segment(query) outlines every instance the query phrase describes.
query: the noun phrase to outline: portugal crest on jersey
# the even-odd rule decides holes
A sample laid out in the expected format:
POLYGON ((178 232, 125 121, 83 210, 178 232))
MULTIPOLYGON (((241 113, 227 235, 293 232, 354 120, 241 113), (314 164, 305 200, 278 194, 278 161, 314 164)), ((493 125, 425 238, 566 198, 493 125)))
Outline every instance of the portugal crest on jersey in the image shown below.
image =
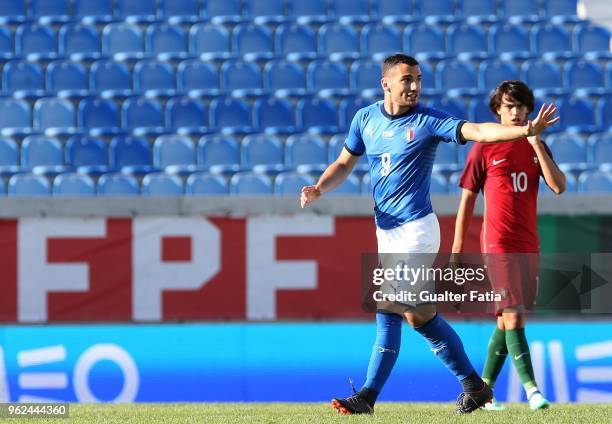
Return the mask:
POLYGON ((406 126, 405 129, 405 138, 407 142, 412 141, 414 140, 415 132, 414 128, 410 126, 406 126))

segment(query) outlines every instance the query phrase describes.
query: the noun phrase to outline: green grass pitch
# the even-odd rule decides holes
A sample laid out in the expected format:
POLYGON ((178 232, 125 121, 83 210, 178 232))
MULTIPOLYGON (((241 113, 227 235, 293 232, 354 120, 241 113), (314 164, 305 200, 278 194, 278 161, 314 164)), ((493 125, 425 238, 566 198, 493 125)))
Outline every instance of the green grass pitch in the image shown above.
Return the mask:
MULTIPOLYGON (((386 424, 403 423, 444 423, 509 423, 513 424, 530 423, 582 423, 595 424, 612 422, 612 404, 553 405, 548 411, 531 411, 526 404, 508 404, 509 410, 501 412, 477 411, 469 415, 459 416, 454 413, 454 405, 438 403, 388 403, 382 402, 376 405, 376 414, 372 416, 343 416, 333 411, 329 404, 317 403, 202 403, 180 404, 124 404, 70 405, 70 417, 65 420, 60 419, 48 420, 26 420, 30 423, 52 422, 56 424, 69 423, 201 423, 245 424, 266 423, 314 424, 319 423, 382 423, 386 424)), ((11 424, 19 421, 11 418, 11 424)))

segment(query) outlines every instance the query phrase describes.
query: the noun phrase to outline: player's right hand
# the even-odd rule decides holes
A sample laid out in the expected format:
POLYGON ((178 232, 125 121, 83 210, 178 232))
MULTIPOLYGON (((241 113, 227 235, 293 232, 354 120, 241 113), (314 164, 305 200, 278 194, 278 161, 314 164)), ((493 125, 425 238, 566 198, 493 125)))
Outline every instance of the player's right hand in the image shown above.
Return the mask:
POLYGON ((321 197, 322 193, 316 186, 305 186, 302 187, 300 199, 301 207, 304 208, 304 206, 317 200, 321 197))
POLYGON ((547 128, 560 120, 560 116, 555 116, 557 112, 557 109, 555 105, 551 103, 552 104, 543 104, 535 119, 532 121, 528 121, 527 126, 527 137, 536 135, 541 133, 547 128))

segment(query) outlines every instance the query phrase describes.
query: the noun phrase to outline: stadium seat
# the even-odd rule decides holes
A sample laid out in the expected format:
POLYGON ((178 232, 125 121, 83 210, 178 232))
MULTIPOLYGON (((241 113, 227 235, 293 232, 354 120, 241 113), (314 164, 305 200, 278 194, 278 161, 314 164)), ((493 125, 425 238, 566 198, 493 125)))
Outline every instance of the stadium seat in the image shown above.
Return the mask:
POLYGON ((566 91, 562 88, 561 77, 561 69, 555 62, 536 60, 534 61, 525 61, 521 67, 521 79, 533 90, 536 97, 559 96, 566 94, 566 91))
POLYGON ((83 23, 90 24, 102 24, 114 21, 112 13, 112 4, 113 0, 73 0, 73 14, 76 18, 81 19, 83 23))
POLYGON ((301 192, 302 187, 309 185, 314 185, 315 181, 313 177, 307 174, 292 172, 282 172, 276 176, 274 183, 274 194, 277 196, 290 196, 294 197, 298 196, 301 192))
POLYGON ((51 195, 51 190, 49 182, 47 178, 41 175, 27 174, 16 174, 11 177, 8 182, 8 195, 14 197, 45 197, 51 195))
POLYGON ((57 59, 57 37, 55 32, 52 27, 33 23, 25 23, 17 27, 15 34, 15 53, 24 56, 27 60, 36 62, 57 59))
POLYGON ((327 167, 327 145, 319 136, 303 134, 295 134, 288 137, 285 144, 285 156, 284 161, 287 169, 295 169, 299 168, 300 172, 309 173, 314 173, 321 172, 327 167))
POLYGON ((269 173, 280 172, 284 169, 283 152, 283 147, 279 139, 273 136, 263 135, 248 135, 242 140, 241 157, 241 164, 244 169, 252 169, 256 172, 264 172, 269 173))
POLYGON ((533 55, 530 50, 530 44, 529 35, 527 31, 523 26, 507 24, 493 25, 489 30, 489 47, 491 54, 505 61, 513 61, 531 59, 533 55))
MULTIPOLYGON (((4 27, 0 27, 0 61, 6 61, 15 58, 13 43, 13 34, 9 29, 4 27)), ((2 19, 0 15, 0 23, 2 19)))
POLYGON ((284 24, 277 27, 275 34, 275 41, 276 55, 280 57, 284 57, 291 61, 308 60, 313 60, 318 57, 317 48, 317 44, 314 31, 308 26, 293 24, 284 24))
POLYGON ((586 170, 588 168, 587 161, 587 146, 585 142, 583 142, 579 136, 566 134, 566 135, 549 136, 547 143, 554 159, 556 163, 564 165, 571 171, 575 171, 577 172, 586 170))
POLYGON ((273 97, 264 97, 257 100, 253 106, 253 120, 255 129, 260 132, 264 132, 268 134, 290 134, 297 131, 295 120, 295 113, 292 105, 290 101, 273 97))
POLYGON ((204 97, 211 97, 218 96, 221 92, 219 88, 219 76, 216 67, 211 63, 198 60, 187 60, 181 62, 177 68, 177 84, 179 92, 197 99, 204 97))
POLYGON ((610 32, 607 28, 599 26, 584 24, 580 25, 576 25, 573 30, 573 48, 575 53, 584 55, 585 59, 590 60, 602 60, 611 59, 612 55, 610 51, 610 32))
MULTIPOLYGON (((329 164, 333 163, 339 156, 344 146, 347 135, 345 134, 336 134, 330 138, 328 146, 328 160, 329 164)), ((362 154, 359 158, 356 164, 353 169, 353 173, 361 175, 369 172, 369 167, 367 159, 367 154, 362 154)))
POLYGON ((447 179, 441 174, 434 172, 431 177, 430 192, 433 195, 443 195, 448 194, 449 191, 447 179))
POLYGON ((325 99, 311 98, 306 98, 298 102, 297 107, 297 123, 298 127, 309 133, 320 134, 330 134, 337 133, 339 129, 338 124, 338 118, 335 104, 329 100, 325 99))
POLYGON ((161 24, 153 24, 148 27, 146 33, 146 49, 147 54, 156 56, 161 61, 180 60, 185 59, 189 56, 188 51, 187 35, 183 29, 179 26, 166 23, 161 24))
POLYGON ((26 18, 26 0, 0 0, 0 25, 17 24, 24 22, 30 18, 26 18))
POLYGON ((531 0, 504 0, 500 2, 500 10, 505 18, 511 25, 519 25, 532 24, 541 22, 545 19, 540 15, 538 2, 531 0))
POLYGON ((597 107, 596 111, 597 123, 603 130, 612 131, 612 96, 608 95, 600 100, 597 107))
POLYGON ((214 24, 224 25, 237 24, 247 20, 246 18, 242 16, 242 11, 241 0, 207 0, 203 2, 199 13, 204 17, 208 19, 214 24))
POLYGON ((482 60, 487 59, 489 55, 487 45, 487 40, 484 32, 479 26, 464 24, 456 24, 448 27, 446 32, 447 36, 447 51, 453 55, 456 55, 459 60, 471 61, 472 60, 482 60))
POLYGON ((141 98, 130 98, 125 101, 122 106, 122 118, 123 128, 136 136, 143 136, 154 137, 168 132, 165 127, 164 118, 160 104, 157 100, 141 98))
POLYGON ((21 170, 19 163, 19 149, 16 142, 10 138, 0 138, 0 176, 10 176, 17 173, 21 170))
POLYGON ((359 46, 357 32, 350 26, 343 25, 336 23, 330 23, 320 26, 318 33, 318 50, 320 54, 328 56, 332 60, 341 60, 358 59, 360 55, 359 50, 359 46))
POLYGON ((340 126, 344 131, 348 131, 352 122, 353 118, 358 110, 362 108, 366 107, 374 103, 376 101, 372 98, 358 97, 352 96, 348 96, 341 101, 339 106, 340 126))
POLYGON ((138 25, 122 22, 118 23, 111 23, 105 26, 102 32, 102 50, 104 54, 112 56, 116 61, 137 60, 144 59, 144 44, 142 31, 138 25))
POLYGON ((605 72, 606 76, 606 82, 608 89, 610 89, 612 92, 612 61, 611 61, 607 63, 605 72))
POLYGON ((493 60, 491 61, 483 61, 479 67, 479 75, 478 77, 479 83, 478 87, 485 92, 488 92, 494 89, 502 82, 506 80, 519 80, 519 70, 512 62, 493 60))
POLYGON ((324 60, 319 60, 309 63, 307 70, 307 86, 309 90, 321 97, 344 96, 349 94, 349 85, 347 69, 343 63, 339 62, 324 60))
POLYGON ((273 188, 270 177, 264 174, 253 173, 249 172, 240 172, 232 176, 230 180, 230 194, 233 195, 248 196, 273 195, 273 188))
POLYGON ((589 157, 589 162, 590 162, 598 166, 606 164, 612 164, 612 133, 605 133, 603 134, 594 134, 590 136, 588 141, 589 157))
POLYGON ((476 25, 491 24, 499 22, 501 18, 500 19, 497 7, 497 0, 460 0, 462 14, 466 19, 467 23, 471 25, 476 25))
POLYGON ((269 60, 274 58, 273 35, 270 29, 265 26, 259 26, 248 23, 237 25, 232 31, 232 51, 241 56, 244 60, 249 61, 269 60))
POLYGON ((328 16, 327 5, 327 0, 311 0, 307 1, 301 0, 287 0, 287 11, 288 16, 296 20, 299 25, 313 25, 325 23, 334 20, 333 17, 328 16))
POLYGON ((49 64, 46 70, 46 91, 63 98, 75 99, 77 100, 89 95, 87 70, 83 64, 71 61, 56 61, 49 64))
POLYGON ((134 176, 123 174, 103 174, 98 181, 98 188, 97 190, 98 196, 111 197, 133 197, 139 195, 139 189, 138 182, 134 176))
POLYGON ((260 96, 264 94, 262 87, 262 77, 260 69, 258 65, 252 62, 236 61, 225 61, 220 69, 220 73, 221 89, 231 93, 233 97, 240 98, 255 96, 260 96))
POLYGON ((127 65, 123 63, 101 60, 93 63, 90 69, 90 89, 99 95, 104 98, 112 97, 123 98, 128 97, 132 95, 132 79, 130 71, 127 65))
POLYGON ((60 142, 56 139, 42 136, 32 135, 27 137, 22 141, 21 148, 21 166, 23 170, 28 170, 35 174, 52 176, 66 171, 66 167, 64 166, 62 146, 60 142))
POLYGON ((356 196, 361 194, 361 183, 359 177, 351 173, 341 184, 332 190, 324 194, 329 197, 344 196, 356 196))
POLYGON ((287 21, 284 8, 285 5, 283 0, 245 0, 244 5, 245 13, 250 16, 255 25, 278 24, 287 21))
POLYGON ((449 173, 458 171, 460 168, 458 164, 457 144, 454 143, 440 142, 437 147, 435 160, 434 163, 434 170, 440 173, 449 173))
POLYGON ((49 24, 59 24, 71 21, 72 19, 69 12, 69 0, 29 0, 29 8, 28 15, 35 20, 42 24, 48 25, 49 24))
POLYGON ((361 194, 365 196, 373 196, 373 188, 371 184, 371 177, 369 173, 365 173, 362 178, 361 185, 361 194))
POLYGON ((155 0, 115 0, 114 14, 117 19, 123 20, 129 23, 135 23, 140 24, 151 23, 157 21, 155 9, 155 0))
POLYGON ((188 98, 173 98, 166 103, 166 126, 170 129, 181 135, 196 135, 200 136, 209 132, 208 125, 208 108, 201 100, 188 98))
POLYGON ((143 60, 136 63, 133 69, 134 81, 134 87, 135 91, 141 92, 147 97, 156 97, 165 98, 177 95, 176 86, 176 80, 171 63, 154 60, 143 60))
POLYGON ((360 60, 352 62, 350 69, 350 74, 349 78, 351 91, 357 94, 361 94, 367 97, 381 93, 381 82, 382 66, 380 61, 360 60))
POLYGON ((4 65, 3 72, 3 85, 4 93, 10 95, 14 98, 20 98, 33 99, 44 96, 43 83, 43 77, 41 67, 38 63, 19 61, 9 61, 4 65))
POLYGON ((32 133, 32 114, 28 103, 22 100, 6 98, 0 98, 0 133, 4 136, 25 136, 32 133))
POLYGON ((580 175, 579 180, 579 191, 583 193, 612 193, 612 174, 608 172, 595 171, 593 172, 585 172, 580 175))
POLYGON ((577 14, 577 0, 543 0, 543 11, 546 17, 554 24, 572 24, 581 22, 582 20, 577 14))
POLYGON ((84 25, 79 23, 77 24, 67 24, 62 26, 59 31, 59 51, 61 56, 68 56, 71 60, 76 62, 98 60, 102 58, 100 51, 100 34, 94 25, 84 25))
POLYGON ((240 148, 236 139, 230 136, 214 135, 209 136, 204 136, 198 141, 197 154, 199 167, 217 173, 228 173, 232 174, 241 170, 240 163, 240 148))
POLYGON ((199 19, 199 0, 158 0, 157 5, 157 13, 158 19, 166 19, 168 23, 173 25, 184 24, 189 24, 197 22, 199 19))
MULTIPOLYGON (((433 68, 426 62, 421 62, 419 63, 422 75, 421 88, 421 98, 429 97, 433 97, 437 96, 441 94, 439 87, 435 87, 436 81, 433 68)), ((379 89, 375 94, 373 93, 368 93, 376 96, 380 96, 381 92, 379 89)))
POLYGON ((574 58, 575 54, 571 51, 570 44, 570 36, 568 31, 565 27, 548 24, 538 24, 533 27, 531 31, 531 51, 546 60, 566 60, 574 58))
POLYGON ((461 18, 455 9, 453 0, 438 0, 434 1, 428 0, 414 0, 414 8, 415 14, 421 17, 427 25, 442 25, 451 24, 461 20, 461 18))
POLYGON ((342 25, 353 25, 366 24, 376 19, 376 17, 370 9, 370 0, 331 0, 329 6, 328 15, 335 17, 342 25))
POLYGON ((152 165, 152 156, 150 143, 146 139, 137 137, 125 136, 121 135, 113 138, 110 144, 110 165, 111 169, 115 169, 127 174, 145 174, 156 170, 152 165))
POLYGON ((457 118, 462 119, 467 119, 467 112, 466 108, 464 104, 461 100, 454 98, 442 97, 444 98, 437 98, 430 102, 429 106, 433 108, 447 113, 457 118))
POLYGON ((361 31, 360 40, 361 51, 363 55, 367 55, 377 62, 383 61, 385 57, 402 51, 402 36, 398 28, 389 25, 375 24, 368 24, 363 27, 361 31))
POLYGON ((90 176, 81 174, 71 173, 59 174, 54 180, 52 190, 53 196, 62 197, 91 197, 95 196, 95 186, 94 182, 90 176))
POLYGON ((215 98, 210 105, 210 124, 212 128, 223 134, 246 134, 252 132, 251 113, 249 105, 245 102, 237 99, 227 98, 215 98))
POLYGON ((121 132, 119 122, 119 112, 117 106, 113 101, 96 98, 85 98, 79 102, 78 113, 78 126, 83 127, 93 136, 99 136, 112 135, 121 132))
POLYGON ((224 60, 229 59, 235 56, 230 50, 230 36, 228 31, 224 26, 205 23, 200 23, 192 26, 189 31, 189 50, 190 54, 199 56, 203 61, 220 60, 224 60))
POLYGON ((468 109, 468 118, 470 122, 475 122, 479 123, 484 122, 492 122, 495 118, 489 108, 488 101, 483 98, 476 98, 471 100, 468 109))
POLYGON ((418 61, 441 60, 446 59, 448 56, 446 49, 444 34, 440 29, 434 26, 420 24, 416 26, 408 25, 404 31, 404 43, 403 41, 404 50, 410 52, 418 61))
POLYGON ((196 155, 194 143, 189 137, 176 135, 163 135, 156 139, 153 146, 153 163, 156 168, 164 169, 166 173, 177 174, 187 174, 198 170, 196 163, 196 155))
POLYGON ((455 97, 460 96, 476 96, 482 94, 478 88, 478 76, 476 68, 470 62, 456 61, 450 61, 446 62, 441 62, 436 65, 436 85, 438 89, 446 93, 447 96, 455 97))
POLYGON ((602 96, 609 92, 605 89, 604 73, 599 63, 580 60, 581 61, 570 61, 565 63, 564 68, 564 76, 565 88, 570 92, 577 96, 602 96))
POLYGON ((181 196, 184 194, 183 183, 180 177, 174 174, 154 173, 145 175, 142 181, 141 188, 141 192, 143 196, 152 197, 172 197, 181 196))
POLYGON ((592 133, 601 130, 595 121, 595 111, 592 102, 588 99, 571 98, 560 103, 559 110, 560 121, 556 126, 555 130, 562 130, 580 133, 592 133))
POLYGON ((64 99, 50 98, 41 98, 35 102, 33 110, 34 112, 34 128, 38 131, 43 132, 48 136, 65 136, 73 134, 79 131, 75 126, 75 110, 73 104, 69 101, 64 99))
MULTIPOLYGON (((565 174, 566 180, 565 194, 574 194, 578 192, 578 182, 575 176, 570 172, 566 172, 565 174)), ((554 196, 556 195, 549 187, 542 176, 539 180, 539 190, 538 194, 542 196, 554 196)))
POLYGON ((67 165, 76 169, 79 174, 99 175, 110 171, 107 161, 107 145, 101 139, 89 137, 73 136, 67 140, 65 148, 65 161, 67 165))
POLYGON ((224 196, 229 194, 229 188, 227 180, 222 175, 215 175, 201 172, 192 173, 187 179, 186 184, 186 194, 192 196, 224 196))
POLYGON ((306 74, 303 67, 296 63, 283 60, 275 60, 267 62, 264 68, 264 72, 263 77, 265 90, 274 93, 277 97, 296 96, 302 96, 306 94, 306 74))
POLYGON ((400 24, 411 24, 418 22, 419 18, 413 15, 412 0, 379 0, 372 5, 376 8, 377 15, 381 18, 383 23, 387 25, 400 24))

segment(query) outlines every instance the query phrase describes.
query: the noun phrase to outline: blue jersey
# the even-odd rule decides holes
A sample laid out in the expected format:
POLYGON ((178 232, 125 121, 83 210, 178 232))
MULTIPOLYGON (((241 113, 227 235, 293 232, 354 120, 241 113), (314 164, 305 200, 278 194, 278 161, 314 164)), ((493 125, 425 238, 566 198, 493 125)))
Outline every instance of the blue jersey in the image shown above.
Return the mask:
POLYGON ((456 118, 444 112, 418 105, 404 114, 392 116, 385 111, 382 100, 359 110, 353 119, 347 139, 344 146, 351 154, 359 156, 365 153, 369 162, 375 207, 376 225, 382 229, 390 229, 427 215, 433 212, 430 197, 431 174, 437 146, 440 141, 465 144, 465 140, 461 137, 460 130, 464 121, 456 118))

